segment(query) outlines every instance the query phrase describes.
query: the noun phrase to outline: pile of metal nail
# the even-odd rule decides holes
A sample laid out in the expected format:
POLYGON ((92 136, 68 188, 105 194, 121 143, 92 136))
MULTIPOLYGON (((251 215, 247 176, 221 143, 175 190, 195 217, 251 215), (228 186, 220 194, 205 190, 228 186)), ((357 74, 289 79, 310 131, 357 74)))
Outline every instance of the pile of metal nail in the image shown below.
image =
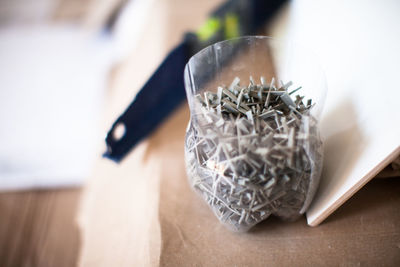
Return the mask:
POLYGON ((311 100, 303 102, 304 96, 291 96, 301 88, 290 90, 291 82, 275 87, 274 78, 267 84, 262 76, 260 84, 256 84, 251 76, 249 85, 241 86, 239 78, 235 78, 230 87, 218 87, 217 93, 207 92, 195 96, 192 107, 192 116, 187 131, 185 145, 186 166, 190 183, 204 198, 219 219, 234 231, 246 231, 256 224, 273 214, 283 219, 294 220, 306 211, 318 186, 322 163, 322 144, 319 137, 316 119, 310 114, 313 104, 311 100))

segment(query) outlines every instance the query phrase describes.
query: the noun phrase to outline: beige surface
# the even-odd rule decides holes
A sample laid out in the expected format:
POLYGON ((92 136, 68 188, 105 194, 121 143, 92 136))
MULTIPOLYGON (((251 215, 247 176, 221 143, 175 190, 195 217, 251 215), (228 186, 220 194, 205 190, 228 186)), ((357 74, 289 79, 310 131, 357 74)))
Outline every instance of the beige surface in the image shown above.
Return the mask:
MULTIPOLYGON (((389 200, 382 200, 387 206, 387 211, 378 211, 369 215, 368 221, 373 222, 365 235, 360 217, 350 217, 351 212, 344 215, 345 219, 337 219, 314 230, 307 227, 303 219, 294 224, 282 224, 274 219, 261 225, 257 231, 245 236, 239 236, 228 232, 222 227, 203 203, 190 189, 187 183, 183 159, 183 138, 189 114, 187 107, 183 106, 150 138, 137 147, 119 167, 101 160, 85 192, 86 204, 82 212, 86 219, 83 224, 83 244, 80 265, 108 266, 112 261, 118 265, 128 265, 157 264, 159 255, 161 265, 173 266, 186 265, 224 265, 231 264, 265 265, 265 261, 277 264, 288 264, 296 262, 304 264, 322 264, 326 259, 334 264, 383 261, 387 263, 398 261, 396 244, 399 242, 397 218, 386 218, 387 222, 391 227, 375 235, 374 232, 382 226, 374 217, 392 214, 395 206, 390 205, 389 200), (352 235, 354 241, 348 242, 347 235, 352 235), (357 250, 352 255, 348 250, 357 250), (350 225, 355 225, 359 228, 353 229, 350 225), (160 195, 153 193, 160 190, 160 195), (315 251, 317 255, 310 257, 315 251), (385 256, 376 256, 380 253, 385 256)), ((205 19, 206 10, 216 4, 211 2, 161 1, 154 8, 154 15, 148 25, 148 30, 128 61, 117 70, 117 75, 112 87, 113 91, 110 108, 107 112, 110 123, 126 105, 168 51, 179 41, 184 30, 194 29, 205 19)), ((357 206, 373 195, 373 191, 364 196, 357 206)))
MULTIPOLYGON (((175 159, 175 152, 179 156, 183 149, 183 137, 188 117, 188 110, 184 108, 171 117, 173 122, 176 117, 180 123, 165 130, 165 125, 150 138, 138 146, 119 166, 104 159, 99 160, 94 172, 85 190, 83 198, 83 206, 80 214, 83 228, 82 235, 82 251, 80 259, 80 266, 138 266, 150 264, 154 265, 158 263, 161 235, 158 222, 158 210, 159 180, 161 175, 165 174, 175 180, 176 172, 180 173, 184 170, 175 162, 168 162, 167 159, 175 159), (177 144, 175 149, 170 155, 166 155, 164 149, 166 141, 170 144, 177 144), (161 167, 169 163, 173 172, 166 173, 161 167)), ((131 56, 116 69, 110 85, 111 89, 108 99, 104 128, 105 132, 116 117, 121 113, 168 52, 181 41, 184 32, 198 28, 205 21, 208 13, 222 1, 210 1, 159 0, 155 2, 152 8, 152 13, 147 22, 147 28, 140 40, 138 46, 134 48, 131 56)))
POLYGON ((160 223, 163 242, 160 262, 162 266, 398 266, 400 262, 400 216, 399 212, 400 200, 400 179, 384 180, 378 179, 365 187, 322 224, 317 227, 309 227, 304 217, 293 223, 285 223, 275 218, 270 218, 266 221, 258 225, 250 233, 240 234, 232 233, 223 227, 214 216, 205 203, 191 191, 184 176, 171 182, 165 175, 161 184, 160 209, 160 223))

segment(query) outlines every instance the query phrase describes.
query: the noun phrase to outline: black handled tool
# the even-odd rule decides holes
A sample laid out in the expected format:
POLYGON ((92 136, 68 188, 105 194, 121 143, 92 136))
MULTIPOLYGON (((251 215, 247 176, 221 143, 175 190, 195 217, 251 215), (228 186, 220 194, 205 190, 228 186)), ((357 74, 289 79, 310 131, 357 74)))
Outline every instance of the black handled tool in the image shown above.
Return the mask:
POLYGON ((276 12, 286 0, 229 0, 210 15, 209 19, 206 22, 196 33, 187 33, 184 38, 181 44, 172 50, 155 72, 142 88, 128 107, 124 112, 113 124, 106 137, 107 150, 104 154, 104 156, 117 162, 121 161, 128 152, 139 142, 155 130, 161 123, 185 98, 185 93, 183 77, 184 68, 190 57, 203 48, 216 42, 241 36, 256 34, 258 29, 266 23, 276 12), (114 132, 118 127, 122 127, 126 130, 122 136, 117 138, 114 132))

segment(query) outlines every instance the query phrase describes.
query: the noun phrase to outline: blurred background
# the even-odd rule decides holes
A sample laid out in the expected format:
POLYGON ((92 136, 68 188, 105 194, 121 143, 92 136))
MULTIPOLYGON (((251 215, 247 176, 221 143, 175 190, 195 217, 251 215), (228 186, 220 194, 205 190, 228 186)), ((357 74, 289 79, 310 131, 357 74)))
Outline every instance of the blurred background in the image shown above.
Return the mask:
MULTIPOLYGON (((112 123, 131 101, 171 49, 181 41, 184 32, 197 30, 206 20, 209 13, 225 1, 219 0, 38 0, 0 0, 0 266, 129 266, 158 265, 162 239, 158 213, 160 178, 184 176, 183 157, 183 144, 184 132, 189 116, 187 106, 181 106, 158 131, 135 149, 120 166, 100 158, 105 149, 104 137, 112 123), (156 236, 147 236, 150 231, 156 236)), ((336 136, 342 128, 351 134, 343 136, 345 153, 331 153, 333 161, 343 165, 363 150, 375 136, 381 136, 381 140, 393 140, 384 145, 380 142, 374 143, 368 155, 383 157, 399 140, 399 89, 397 83, 400 55, 397 50, 400 43, 399 13, 400 9, 399 1, 325 1, 297 0, 287 2, 260 32, 276 37, 299 41, 315 50, 327 74, 329 91, 322 126, 330 153, 337 147, 330 137, 336 136), (373 102, 380 86, 388 90, 377 97, 383 101, 373 102), (340 113, 334 113, 339 100, 345 103, 340 113), (375 154, 377 147, 388 148, 375 154)), ((399 176, 399 171, 389 166, 386 176, 399 176)))
MULTIPOLYGON (((153 1, 149 0, 126 1, 122 0, 40 0, 36 1, 20 0, 0 0, 0 205, 0 266, 73 266, 77 264, 81 242, 77 221, 82 185, 88 178, 94 167, 94 162, 99 159, 104 151, 104 139, 107 128, 133 97, 134 91, 122 97, 127 99, 106 117, 105 107, 112 97, 111 86, 117 75, 118 66, 125 62, 137 44, 140 34, 144 31, 146 19, 153 1)), ((130 88, 129 84, 123 85, 130 88)))
POLYGON ((2 59, 0 65, 0 79, 2 86, 0 101, 0 119, 2 130, 0 134, 0 189, 12 189, 36 187, 47 187, 63 185, 80 185, 84 176, 88 176, 96 152, 95 147, 103 136, 99 132, 100 113, 113 66, 124 60, 131 51, 144 25, 144 18, 151 1, 69 1, 47 0, 34 2, 1 0, 0 5, 0 51, 2 59))
MULTIPOLYGON (((117 218, 105 226, 111 234, 120 221, 125 227, 125 235, 132 244, 131 232, 135 231, 138 252, 129 257, 137 261, 144 249, 143 243, 137 234, 142 232, 137 226, 137 217, 145 212, 142 208, 131 214, 132 204, 131 194, 146 194, 145 183, 135 181, 135 170, 140 173, 142 163, 124 169, 100 157, 105 150, 104 137, 111 124, 130 102, 170 49, 180 41, 184 31, 193 30, 204 22, 209 12, 224 1, 217 1, 121 0, 0 0, 0 220, 0 266, 77 266, 80 258, 83 266, 97 266, 101 261, 104 266, 115 266, 116 256, 110 257, 103 250, 110 251, 109 247, 98 232, 85 235, 81 232, 82 221, 88 222, 90 230, 97 220, 107 222, 107 218, 117 218), (121 215, 128 213, 129 221, 104 211, 104 206, 108 201, 114 201, 107 206, 121 215), (88 237, 89 250, 83 249, 83 241, 88 237)), ((125 252, 133 246, 119 241, 125 252)), ((125 264, 130 261, 117 256, 125 264)))

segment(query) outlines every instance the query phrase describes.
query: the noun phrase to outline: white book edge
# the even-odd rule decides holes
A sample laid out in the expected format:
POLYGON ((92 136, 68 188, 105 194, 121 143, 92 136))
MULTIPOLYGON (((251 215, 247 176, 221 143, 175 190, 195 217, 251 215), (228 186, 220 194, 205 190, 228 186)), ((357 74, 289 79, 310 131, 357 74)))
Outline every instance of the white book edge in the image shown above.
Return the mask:
POLYGON ((396 159, 400 154, 400 146, 398 146, 385 158, 377 165, 370 170, 363 178, 359 180, 343 194, 339 197, 335 199, 331 202, 327 208, 325 208, 320 212, 315 212, 311 215, 307 212, 306 216, 307 218, 307 222, 309 226, 317 226, 321 223, 330 215, 346 202, 349 199, 366 184, 371 180, 381 171, 388 165, 396 159))

